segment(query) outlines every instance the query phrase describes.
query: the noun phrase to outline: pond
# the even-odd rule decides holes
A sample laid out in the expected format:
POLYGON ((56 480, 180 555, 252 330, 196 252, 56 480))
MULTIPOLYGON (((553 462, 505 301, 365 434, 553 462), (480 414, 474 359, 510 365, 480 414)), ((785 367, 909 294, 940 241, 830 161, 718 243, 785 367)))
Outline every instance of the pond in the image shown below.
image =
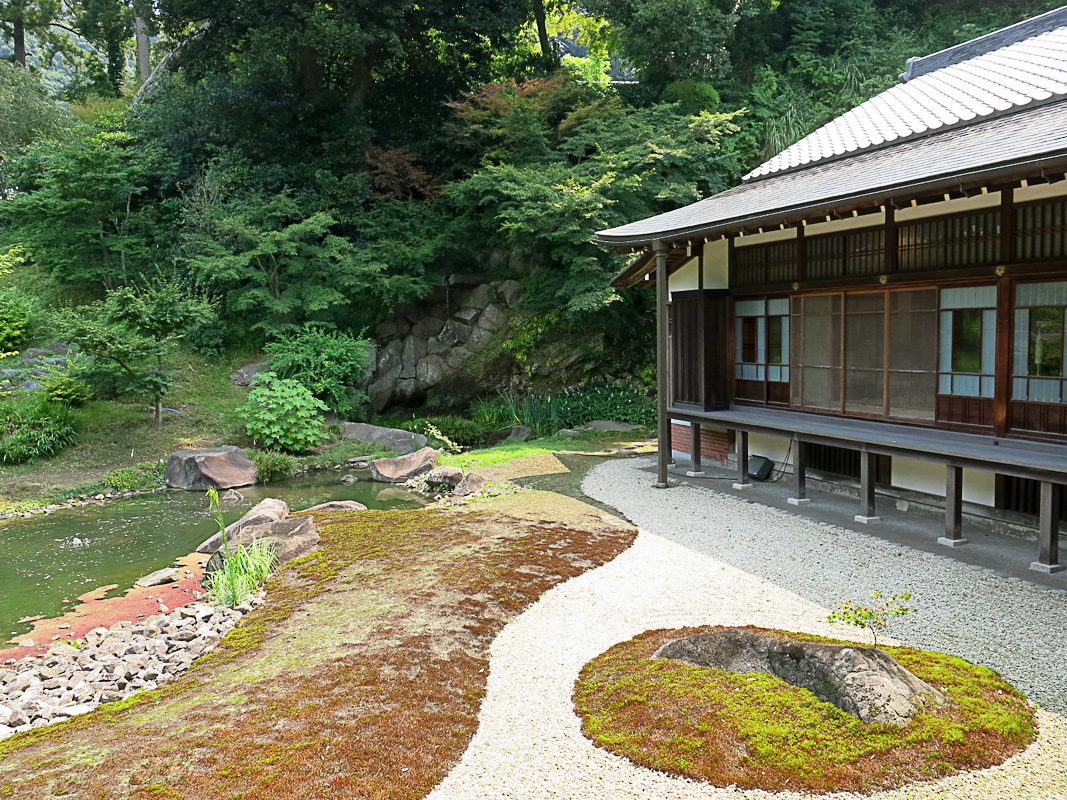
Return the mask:
MULTIPOLYGON (((80 595, 103 586, 117 584, 111 595, 123 594, 138 578, 190 553, 218 528, 203 493, 174 490, 91 506, 59 510, 47 515, 0 521, 0 643, 29 631, 33 624, 18 622, 26 617, 57 617, 76 604, 80 595)), ((281 483, 240 488, 245 500, 222 504, 226 523, 234 521, 266 496, 282 499, 295 511, 328 500, 355 500, 375 509, 412 508, 426 502, 418 495, 397 487, 362 481, 349 485, 340 484, 340 472, 327 471, 281 483)))

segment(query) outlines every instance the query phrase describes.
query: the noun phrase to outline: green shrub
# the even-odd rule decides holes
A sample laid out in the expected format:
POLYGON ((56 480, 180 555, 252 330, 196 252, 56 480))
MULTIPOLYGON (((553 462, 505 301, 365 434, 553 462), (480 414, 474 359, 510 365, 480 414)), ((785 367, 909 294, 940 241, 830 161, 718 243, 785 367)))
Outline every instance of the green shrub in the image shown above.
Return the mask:
POLYGON ((573 389, 553 396, 561 428, 575 428, 597 419, 612 420, 628 424, 649 427, 656 425, 657 406, 654 400, 627 387, 619 384, 596 384, 573 389))
POLYGON ((16 351, 27 343, 35 320, 35 307, 32 298, 27 297, 17 290, 8 288, 0 291, 0 352, 16 351))
POLYGON ((165 471, 165 466, 157 462, 145 462, 135 467, 122 467, 107 473, 103 479, 103 485, 109 489, 122 492, 131 491, 145 491, 163 485, 163 472, 159 469, 161 465, 165 471))
POLYGON ((268 448, 292 452, 307 450, 323 441, 325 434, 322 424, 322 413, 327 409, 324 404, 312 395, 311 391, 298 381, 279 378, 273 371, 258 374, 253 382, 248 401, 237 409, 245 421, 248 434, 268 448))
POLYGON ((274 451, 249 450, 246 454, 251 461, 256 465, 257 473, 257 482, 262 483, 272 483, 288 479, 294 476, 299 465, 298 460, 293 456, 285 453, 274 451))
POLYGON ((204 355, 212 356, 221 354, 226 348, 230 336, 230 332, 226 325, 217 317, 195 325, 187 330, 183 338, 183 344, 194 352, 204 355))
POLYGON ((306 325, 300 333, 285 336, 265 347, 266 352, 272 355, 271 368, 280 378, 296 380, 304 386, 330 410, 342 414, 352 410, 365 400, 367 396, 354 393, 351 387, 360 381, 369 362, 370 343, 365 339, 355 337, 347 333, 325 331, 306 325))
POLYGON ((0 406, 0 463, 15 464, 54 455, 75 441, 76 433, 73 422, 73 414, 69 407, 45 401, 31 403, 7 402, 0 406))
POLYGON ((92 394, 88 385, 84 382, 69 375, 55 374, 44 382, 45 391, 50 401, 73 407, 80 407, 91 399, 92 394))
POLYGON ((667 85, 661 97, 661 103, 678 103, 680 112, 692 116, 705 112, 715 112, 720 106, 720 96, 712 84, 689 79, 672 82, 667 85))

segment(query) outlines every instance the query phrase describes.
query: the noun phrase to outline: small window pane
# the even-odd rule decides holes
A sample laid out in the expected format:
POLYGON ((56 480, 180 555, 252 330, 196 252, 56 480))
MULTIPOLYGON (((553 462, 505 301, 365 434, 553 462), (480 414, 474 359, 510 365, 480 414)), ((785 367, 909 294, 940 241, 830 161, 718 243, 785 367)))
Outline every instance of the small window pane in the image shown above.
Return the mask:
POLYGON ((960 309, 953 312, 951 342, 952 340, 952 371, 958 373, 978 373, 982 372, 983 314, 981 309, 960 309))
POLYGON ((786 318, 779 316, 772 316, 767 319, 767 364, 779 364, 786 363, 787 359, 784 357, 783 338, 783 325, 787 322, 786 318))
POLYGON ((1030 380, 1029 393, 1029 400, 1036 402, 1057 403, 1061 401, 1061 382, 1058 380, 1038 379, 1030 380))
POLYGON ((745 317, 740 320, 741 334, 740 338, 741 346, 741 361, 747 363, 755 363, 757 360, 757 318, 753 317, 745 317))
POLYGON ((776 298, 768 301, 767 308, 768 315, 772 316, 789 315, 789 298, 776 298))
POLYGON ((1047 377, 1061 377, 1063 372, 1064 324, 1064 308, 1043 307, 1031 309, 1029 323, 1028 374, 1032 376, 1047 377))

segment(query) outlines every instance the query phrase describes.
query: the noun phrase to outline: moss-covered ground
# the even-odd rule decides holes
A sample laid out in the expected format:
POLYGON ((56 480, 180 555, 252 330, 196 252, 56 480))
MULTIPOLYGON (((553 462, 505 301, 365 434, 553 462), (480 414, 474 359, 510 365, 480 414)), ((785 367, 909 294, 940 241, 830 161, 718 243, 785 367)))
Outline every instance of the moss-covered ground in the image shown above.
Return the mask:
POLYGON ((526 491, 454 509, 316 514, 324 549, 288 566, 272 579, 266 604, 248 615, 220 646, 172 684, 57 725, 16 736, 0 744, 0 798, 362 798, 420 798, 436 785, 459 759, 474 732, 488 671, 488 647, 500 628, 552 586, 608 561, 631 544, 636 532, 624 523, 577 501, 542 492, 526 491))
MULTIPOLYGON (((917 715, 907 727, 864 723, 807 692, 767 674, 736 674, 650 656, 665 642, 715 628, 708 627, 650 631, 615 646, 584 666, 573 696, 586 735, 598 745, 654 769, 742 789, 868 792, 1001 763, 1031 742, 1036 734, 1033 711, 1023 696, 991 670, 945 654, 900 647, 884 647, 885 652, 944 693, 949 701, 935 712, 917 715)), ((748 628, 777 638, 842 643, 821 637, 748 628)))

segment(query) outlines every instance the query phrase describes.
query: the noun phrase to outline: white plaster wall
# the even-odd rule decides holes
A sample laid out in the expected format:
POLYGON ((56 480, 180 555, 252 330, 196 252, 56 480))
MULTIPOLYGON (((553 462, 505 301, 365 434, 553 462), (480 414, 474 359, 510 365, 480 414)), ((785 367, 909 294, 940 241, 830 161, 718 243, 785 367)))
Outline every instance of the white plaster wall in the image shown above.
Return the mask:
MULTIPOLYGON (((945 496, 946 467, 940 464, 895 456, 892 460, 892 474, 891 481, 893 486, 941 497, 945 496)), ((995 473, 983 470, 963 470, 963 499, 968 502, 991 507, 995 505, 995 473)))
POLYGON ((699 289, 699 259, 693 258, 678 269, 669 277, 669 287, 673 297, 673 292, 690 291, 699 289))
POLYGON ((776 228, 762 233, 749 233, 739 236, 735 240, 735 246, 740 247, 794 239, 796 238, 796 228, 780 229, 776 228))
MULTIPOLYGON (((789 449, 790 438, 773 436, 761 434, 749 434, 749 449, 750 455, 758 455, 763 456, 775 462, 776 467, 781 465, 789 449)), ((791 463, 791 459, 786 463, 791 463)))
POLYGON ((713 240, 704 244, 704 289, 727 289, 729 284, 729 246, 727 240, 713 240))

